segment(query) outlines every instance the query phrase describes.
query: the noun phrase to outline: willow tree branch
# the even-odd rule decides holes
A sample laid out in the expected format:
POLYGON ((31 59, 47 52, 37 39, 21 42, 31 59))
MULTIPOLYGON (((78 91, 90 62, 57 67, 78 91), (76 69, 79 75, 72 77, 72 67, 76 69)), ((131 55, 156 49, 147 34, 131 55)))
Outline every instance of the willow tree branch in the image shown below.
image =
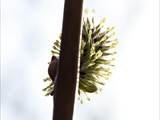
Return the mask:
POLYGON ((79 59, 78 61, 79 51, 80 36, 81 26, 82 11, 83 5, 83 0, 65 0, 64 11, 63 21, 62 36, 61 46, 60 57, 59 61, 57 78, 55 87, 54 106, 53 116, 53 120, 72 120, 73 116, 74 105, 75 97, 76 85, 77 79, 78 65, 79 59))

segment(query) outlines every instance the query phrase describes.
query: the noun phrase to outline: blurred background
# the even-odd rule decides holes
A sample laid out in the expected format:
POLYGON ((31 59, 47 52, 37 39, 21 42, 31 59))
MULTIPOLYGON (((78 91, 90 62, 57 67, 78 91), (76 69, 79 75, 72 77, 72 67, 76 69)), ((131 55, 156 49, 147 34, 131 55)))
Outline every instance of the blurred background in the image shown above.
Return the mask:
MULTIPOLYGON (((91 96, 91 102, 86 101, 82 106, 77 100, 76 104, 74 118, 76 120, 158 120, 159 112, 159 82, 158 78, 159 72, 159 42, 158 37, 159 27, 159 1, 157 0, 84 0, 84 8, 95 9, 95 17, 97 21, 104 17, 107 17, 107 25, 116 27, 116 31, 119 43, 115 69, 113 70, 113 74, 100 94, 91 96)), ((54 41, 58 36, 61 31, 62 25, 63 10, 64 0, 2 0, 1 5, 2 14, 1 15, 1 39, 2 37, 1 46, 1 120, 51 120, 53 107, 52 102, 52 97, 45 97, 42 91, 45 85, 42 79, 47 76, 48 61, 50 61, 51 54, 50 52, 54 41)))

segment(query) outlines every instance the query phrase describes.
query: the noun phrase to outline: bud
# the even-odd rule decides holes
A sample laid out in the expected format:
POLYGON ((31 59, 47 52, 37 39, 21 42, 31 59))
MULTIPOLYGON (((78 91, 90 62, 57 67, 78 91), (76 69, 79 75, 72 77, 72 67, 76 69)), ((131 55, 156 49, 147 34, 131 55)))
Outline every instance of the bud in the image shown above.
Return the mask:
POLYGON ((51 63, 49 65, 48 69, 48 73, 50 77, 52 80, 53 81, 54 81, 57 73, 57 71, 58 59, 54 56, 52 56, 51 63))

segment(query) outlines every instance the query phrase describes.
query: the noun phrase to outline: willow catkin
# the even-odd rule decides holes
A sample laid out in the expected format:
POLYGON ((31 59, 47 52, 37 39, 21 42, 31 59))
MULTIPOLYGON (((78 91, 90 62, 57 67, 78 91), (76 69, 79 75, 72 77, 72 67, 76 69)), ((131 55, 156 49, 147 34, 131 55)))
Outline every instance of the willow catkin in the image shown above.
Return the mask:
MULTIPOLYGON (((79 91, 78 89, 79 97, 83 92, 84 94, 91 93, 97 93, 97 91, 101 91, 101 89, 105 82, 105 80, 107 80, 111 74, 110 68, 114 66, 112 63, 114 60, 114 56, 116 53, 115 49, 117 45, 117 39, 114 39, 115 32, 113 27, 109 28, 108 26, 106 30, 103 30, 105 22, 105 19, 102 19, 98 25, 95 25, 94 21, 94 17, 90 18, 88 17, 84 17, 83 19, 82 32, 80 51, 80 66, 79 91)), ((46 91, 46 95, 53 95, 54 87, 54 80, 56 75, 57 63, 56 63, 59 57, 60 50, 61 36, 60 36, 53 45, 52 54, 52 58, 55 58, 49 64, 49 77, 44 81, 50 81, 50 85, 43 89, 46 91)))

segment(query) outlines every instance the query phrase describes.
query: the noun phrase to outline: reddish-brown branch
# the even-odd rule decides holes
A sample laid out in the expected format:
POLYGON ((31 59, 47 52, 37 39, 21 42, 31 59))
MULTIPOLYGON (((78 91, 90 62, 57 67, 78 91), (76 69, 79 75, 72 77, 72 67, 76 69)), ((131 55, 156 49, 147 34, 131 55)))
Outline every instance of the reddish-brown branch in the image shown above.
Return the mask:
POLYGON ((53 120, 72 120, 74 107, 75 93, 76 89, 76 85, 78 68, 78 64, 79 60, 78 61, 79 47, 80 36, 81 26, 81 21, 83 4, 83 0, 65 0, 64 12, 63 21, 62 37, 61 46, 60 57, 59 61, 57 78, 56 83, 54 103, 53 120))

